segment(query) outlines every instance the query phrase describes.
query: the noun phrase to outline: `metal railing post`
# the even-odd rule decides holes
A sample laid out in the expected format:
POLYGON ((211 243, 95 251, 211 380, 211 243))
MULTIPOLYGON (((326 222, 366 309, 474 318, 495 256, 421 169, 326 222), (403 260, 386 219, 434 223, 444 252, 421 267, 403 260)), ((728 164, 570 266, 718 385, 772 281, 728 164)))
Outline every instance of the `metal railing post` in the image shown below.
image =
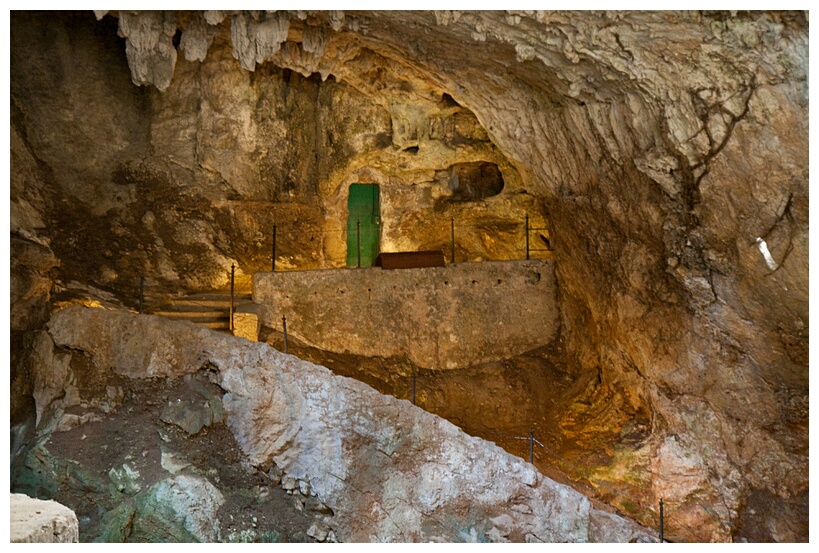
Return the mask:
POLYGON ((275 272, 276 256, 276 248, 277 232, 277 228, 276 224, 273 225, 272 244, 272 272, 275 272))
POLYGON ((529 218, 527 212, 525 219, 525 240, 526 256, 526 260, 530 259, 529 233, 529 218))
POLYGON ((282 316, 283 328, 283 337, 284 349, 284 353, 288 353, 287 334, 287 327, 286 316, 282 316))
POLYGON ((529 443, 529 462, 533 464, 534 458, 534 444, 537 443, 541 447, 546 447, 534 438, 534 429, 530 428, 529 436, 525 437, 516 436, 514 439, 527 440, 529 443))
POLYGON ((659 539, 660 543, 664 543, 664 506, 663 501, 664 500, 660 499, 659 506, 659 539))
POLYGON ((229 328, 231 332, 234 330, 234 293, 235 271, 235 264, 232 264, 231 267, 230 290, 230 309, 229 318, 230 316, 229 324, 229 328))
POLYGON ((529 443, 529 462, 533 464, 534 439, 534 430, 530 428, 529 443))
POLYGON ((360 237, 360 220, 357 220, 357 257, 358 261, 357 265, 360 269, 361 265, 361 258, 360 237))
POLYGON ((139 304, 139 314, 143 314, 144 294, 144 277, 142 274, 140 277, 140 281, 139 304))
POLYGON ((455 235, 454 218, 455 217, 451 218, 451 263, 455 263, 455 235))

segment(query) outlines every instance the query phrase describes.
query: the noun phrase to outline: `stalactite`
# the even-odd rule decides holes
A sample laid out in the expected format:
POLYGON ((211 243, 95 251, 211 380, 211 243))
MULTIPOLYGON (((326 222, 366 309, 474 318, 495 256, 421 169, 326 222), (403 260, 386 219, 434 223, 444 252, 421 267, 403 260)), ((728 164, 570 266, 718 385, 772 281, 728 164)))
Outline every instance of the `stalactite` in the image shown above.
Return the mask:
POLYGON ((251 14, 240 13, 233 16, 231 24, 231 35, 234 57, 240 61, 242 67, 250 71, 254 71, 256 64, 262 63, 278 53, 282 44, 286 41, 289 29, 289 16, 284 12, 268 14, 260 20, 253 18, 251 14))
POLYGON ((218 32, 218 28, 208 23, 207 18, 198 12, 193 14, 190 21, 182 34, 180 48, 184 53, 186 61, 204 61, 208 50, 214 38, 218 32))
POLYGON ((177 52, 173 45, 173 38, 177 29, 176 23, 177 19, 175 12, 150 11, 137 13, 122 11, 119 18, 119 32, 126 40, 126 54, 134 83, 140 85, 154 85, 161 91, 168 87, 172 78, 177 58, 177 52))
POLYGON ((303 32, 302 47, 305 52, 312 53, 316 58, 320 58, 324 53, 328 39, 328 32, 324 27, 307 25, 303 32))

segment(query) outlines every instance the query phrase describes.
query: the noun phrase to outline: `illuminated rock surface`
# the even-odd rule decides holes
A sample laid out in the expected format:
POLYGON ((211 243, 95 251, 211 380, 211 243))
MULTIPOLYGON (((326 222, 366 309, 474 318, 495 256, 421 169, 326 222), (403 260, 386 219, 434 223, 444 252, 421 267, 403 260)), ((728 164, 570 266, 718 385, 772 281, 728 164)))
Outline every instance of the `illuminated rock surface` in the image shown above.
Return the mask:
MULTIPOLYGON (((281 353, 264 344, 256 344, 180 322, 113 311, 72 306, 58 312, 48 326, 56 344, 88 358, 90 363, 131 379, 191 374, 206 366, 212 380, 225 391, 223 402, 228 424, 251 465, 266 473, 275 465, 283 481, 299 482, 303 495, 316 497, 330 514, 318 518, 341 541, 516 541, 539 542, 651 540, 647 530, 621 517, 598 510, 581 493, 544 477, 531 465, 491 443, 466 434, 457 427, 402 400, 383 395, 357 380, 335 376, 327 369, 281 353), (134 351, 150 351, 150 360, 134 358, 134 351)), ((155 484, 145 497, 137 496, 137 530, 147 503, 151 511, 185 513, 184 528, 198 541, 213 541, 220 530, 203 524, 215 514, 224 497, 210 482, 181 475, 155 484)))
POLYGON ((384 270, 378 268, 304 272, 277 272, 256 275, 254 283, 254 301, 263 307, 263 324, 282 331, 282 316, 287 316, 290 334, 322 350, 366 356, 407 357, 412 364, 429 369, 454 369, 512 357, 552 342, 558 329, 553 267, 551 261, 532 260, 457 264, 444 267, 384 270))
POLYGON ((36 397, 38 415, 50 429, 50 402, 77 403, 76 393, 57 400, 45 390, 68 377, 65 352, 48 353, 56 372, 31 379, 51 301, 68 290, 106 304, 135 308, 140 276, 145 275, 150 296, 224 288, 233 262, 241 279, 270 268, 271 230, 277 224, 279 270, 341 267, 347 252, 347 189, 351 183, 378 183, 381 188, 381 250, 449 249, 451 218, 457 221, 456 258, 473 261, 523 258, 523 222, 527 212, 553 250, 560 325, 558 345, 576 397, 555 427, 594 478, 583 478, 602 498, 650 526, 660 497, 667 502, 679 524, 669 537, 681 541, 806 541, 808 537, 808 21, 805 12, 219 12, 149 14, 11 12, 11 35, 12 413, 25 395, 36 397), (623 437, 615 448, 596 440, 606 432, 623 437), (629 489, 629 499, 606 491, 606 484, 629 489), (639 439, 627 439, 636 423, 645 424, 639 439))

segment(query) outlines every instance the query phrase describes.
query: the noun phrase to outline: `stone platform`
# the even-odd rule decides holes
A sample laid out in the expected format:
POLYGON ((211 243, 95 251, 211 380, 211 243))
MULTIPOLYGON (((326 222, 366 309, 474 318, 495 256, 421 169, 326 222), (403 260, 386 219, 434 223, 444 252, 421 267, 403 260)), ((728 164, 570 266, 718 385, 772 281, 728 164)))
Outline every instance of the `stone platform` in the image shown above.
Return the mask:
POLYGON ((552 342, 559 324, 555 295, 554 261, 549 260, 526 260, 451 264, 444 267, 415 268, 390 271, 374 268, 256 273, 253 282, 253 301, 264 306, 259 315, 262 324, 282 331, 282 315, 287 317, 288 333, 308 344, 328 351, 369 356, 405 356, 418 366, 433 369, 451 369, 508 358, 552 342))

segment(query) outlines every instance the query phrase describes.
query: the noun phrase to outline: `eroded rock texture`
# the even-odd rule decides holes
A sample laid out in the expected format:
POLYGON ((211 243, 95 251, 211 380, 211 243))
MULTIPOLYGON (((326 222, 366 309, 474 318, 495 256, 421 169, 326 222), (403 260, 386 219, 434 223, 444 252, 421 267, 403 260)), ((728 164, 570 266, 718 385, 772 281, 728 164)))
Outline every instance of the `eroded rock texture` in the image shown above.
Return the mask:
MULTIPOLYGON (((316 498, 323 505, 312 532, 333 533, 340 541, 444 541, 505 541, 548 542, 652 540, 646 529, 622 517, 595 508, 585 496, 540 474, 532 465, 489 442, 468 435, 449 422, 398 399, 381 394, 357 380, 335 376, 327 369, 276 351, 265 344, 253 343, 182 322, 109 310, 71 306, 57 312, 47 327, 55 345, 86 357, 98 370, 132 379, 178 377, 205 369, 225 392, 222 402, 229 425, 249 463, 263 472, 277 473, 285 489, 300 488, 303 495, 316 498)), ((210 482, 181 475, 156 484, 142 502, 166 503, 171 495, 174 510, 185 517, 184 528, 199 541, 213 541, 220 530, 207 524, 225 498, 210 482)))
MULTIPOLYGON (((61 14, 13 13, 11 29, 11 230, 16 238, 40 243, 42 255, 21 272, 101 287, 133 306, 140 273, 159 290, 195 290, 223 286, 232 261, 246 274, 268 268, 271 226, 278 222, 282 268, 318 268, 344 264, 347 184, 367 181, 382 185, 383 249, 446 249, 451 216, 472 230, 458 234, 458 255, 474 260, 521 257, 520 243, 512 243, 526 212, 550 228, 567 361, 576 374, 597 373, 597 388, 584 391, 585 416, 565 421, 579 437, 608 426, 608 404, 651 413, 649 437, 597 469, 600 481, 631 485, 640 498, 606 497, 648 524, 660 496, 672 507, 678 525, 669 537, 681 540, 807 540, 808 471, 808 24, 806 13, 642 12, 210 12, 198 14, 61 14), (495 163, 505 182, 500 194, 479 198, 459 185, 467 163, 495 163), (175 54, 176 31, 185 56, 175 54)), ((19 294, 29 321, 39 318, 34 292, 19 294)))
POLYGON ((68 508, 54 501, 45 501, 28 497, 22 494, 12 494, 10 496, 11 525, 10 538, 11 543, 78 543, 78 524, 76 515, 68 508))

